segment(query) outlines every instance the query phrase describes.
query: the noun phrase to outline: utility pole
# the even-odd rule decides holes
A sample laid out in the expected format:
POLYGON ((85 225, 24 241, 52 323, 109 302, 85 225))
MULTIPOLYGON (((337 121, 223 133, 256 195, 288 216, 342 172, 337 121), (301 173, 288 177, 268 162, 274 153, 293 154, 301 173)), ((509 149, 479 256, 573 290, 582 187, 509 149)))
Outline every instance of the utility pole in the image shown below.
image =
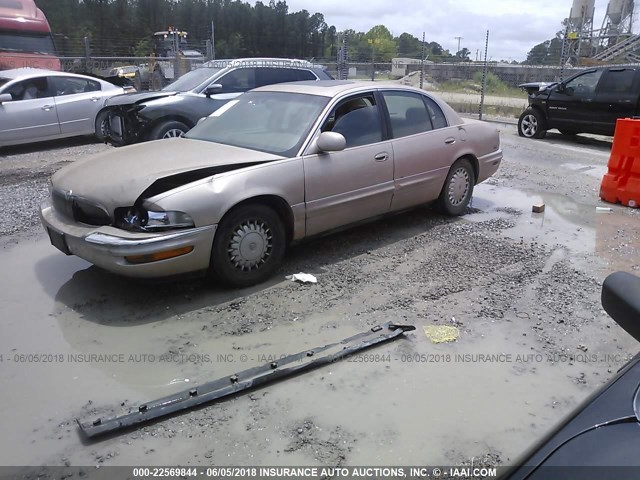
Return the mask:
POLYGON ((456 52, 456 55, 459 51, 460 53, 461 40, 465 37, 458 36, 453 38, 458 41, 458 48, 456 52))
POLYGON ((212 18, 211 25, 211 35, 212 55, 212 60, 215 60, 215 36, 214 25, 214 21, 212 18))
POLYGON ((424 74, 425 48, 425 32, 423 32, 422 40, 421 57, 421 62, 420 83, 420 89, 423 89, 424 74))

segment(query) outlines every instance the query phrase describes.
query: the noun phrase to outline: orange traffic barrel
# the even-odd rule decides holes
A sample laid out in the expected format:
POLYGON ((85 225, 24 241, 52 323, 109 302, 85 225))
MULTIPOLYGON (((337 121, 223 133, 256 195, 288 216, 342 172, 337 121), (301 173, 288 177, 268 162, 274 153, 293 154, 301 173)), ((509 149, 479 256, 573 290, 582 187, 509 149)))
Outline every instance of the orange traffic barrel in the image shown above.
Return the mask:
POLYGON ((638 207, 640 203, 640 119, 626 119, 617 119, 611 154, 608 164, 608 171, 603 178, 600 190, 600 199, 612 203, 619 203, 631 207, 638 207))

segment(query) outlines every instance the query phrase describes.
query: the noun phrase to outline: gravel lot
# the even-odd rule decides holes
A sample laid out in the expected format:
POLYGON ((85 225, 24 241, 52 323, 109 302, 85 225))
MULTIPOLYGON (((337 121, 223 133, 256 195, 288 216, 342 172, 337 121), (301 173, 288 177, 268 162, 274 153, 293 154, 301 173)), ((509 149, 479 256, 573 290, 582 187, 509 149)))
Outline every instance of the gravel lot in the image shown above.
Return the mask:
POLYGON ((47 177, 64 164, 111 147, 82 140, 3 150, 0 155, 0 205, 6 213, 0 220, 0 298, 4 313, 0 369, 1 397, 0 465, 82 465, 84 475, 103 465, 319 465, 423 465, 471 463, 508 464, 614 373, 639 347, 604 313, 599 304, 600 286, 606 274, 619 269, 636 272, 640 269, 639 212, 615 205, 611 213, 597 213, 599 184, 609 156, 610 139, 595 137, 566 138, 552 132, 542 141, 520 139, 514 126, 500 124, 505 159, 497 176, 476 188, 473 202, 466 216, 454 220, 424 208, 293 247, 281 271, 267 284, 241 291, 222 290, 203 281, 151 284, 114 277, 74 257, 65 257, 50 246, 36 215, 37 204, 47 195, 47 177), (416 331, 349 361, 341 362, 221 403, 173 417, 125 434, 89 443, 80 438, 74 423, 125 412, 134 405, 289 354, 341 339, 387 321, 417 325, 416 331), (455 343, 431 344, 422 328, 429 325, 457 325, 461 335, 455 343), (318 285, 302 285, 283 278, 298 271, 317 275, 318 285), (126 361, 86 361, 81 354, 122 354, 126 361), (531 204, 545 202, 545 214, 531 214, 531 204), (35 354, 49 354, 47 362, 32 361, 35 354), (500 354, 502 361, 487 361, 487 356, 500 354), (159 361, 167 353, 180 361, 159 361))

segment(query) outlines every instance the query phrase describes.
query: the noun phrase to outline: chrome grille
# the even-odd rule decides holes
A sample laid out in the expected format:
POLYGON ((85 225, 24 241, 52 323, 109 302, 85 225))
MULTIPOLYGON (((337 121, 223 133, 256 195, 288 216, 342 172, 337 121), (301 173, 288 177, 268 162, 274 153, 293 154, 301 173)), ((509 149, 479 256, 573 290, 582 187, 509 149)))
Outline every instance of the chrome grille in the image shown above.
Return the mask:
POLYGON ((73 220, 90 225, 96 226, 109 225, 112 223, 108 212, 101 206, 84 198, 73 195, 69 193, 54 189, 52 192, 52 203, 55 210, 59 213, 73 220))

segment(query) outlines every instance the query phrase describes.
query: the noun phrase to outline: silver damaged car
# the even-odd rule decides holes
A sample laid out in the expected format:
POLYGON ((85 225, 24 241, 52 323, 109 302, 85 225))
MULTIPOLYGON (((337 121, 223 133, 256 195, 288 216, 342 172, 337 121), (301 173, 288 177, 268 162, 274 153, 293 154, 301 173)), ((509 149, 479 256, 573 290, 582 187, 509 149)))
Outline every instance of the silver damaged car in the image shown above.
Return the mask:
POLYGON ((420 90, 395 84, 343 81, 283 83, 259 88, 235 98, 196 126, 183 138, 160 140, 117 149, 67 166, 51 177, 51 197, 41 206, 41 218, 52 244, 66 254, 77 255, 102 268, 130 277, 162 277, 195 272, 209 272, 230 286, 243 287, 262 282, 275 272, 292 242, 378 216, 433 202, 447 215, 463 215, 476 185, 496 173, 502 158, 498 131, 489 124, 460 118, 446 103, 420 90))
POLYGON ((9 146, 83 135, 95 135, 101 141, 105 141, 107 132, 108 111, 104 107, 106 100, 111 97, 125 93, 124 89, 97 78, 70 73, 28 68, 0 71, 0 147, 9 146))

